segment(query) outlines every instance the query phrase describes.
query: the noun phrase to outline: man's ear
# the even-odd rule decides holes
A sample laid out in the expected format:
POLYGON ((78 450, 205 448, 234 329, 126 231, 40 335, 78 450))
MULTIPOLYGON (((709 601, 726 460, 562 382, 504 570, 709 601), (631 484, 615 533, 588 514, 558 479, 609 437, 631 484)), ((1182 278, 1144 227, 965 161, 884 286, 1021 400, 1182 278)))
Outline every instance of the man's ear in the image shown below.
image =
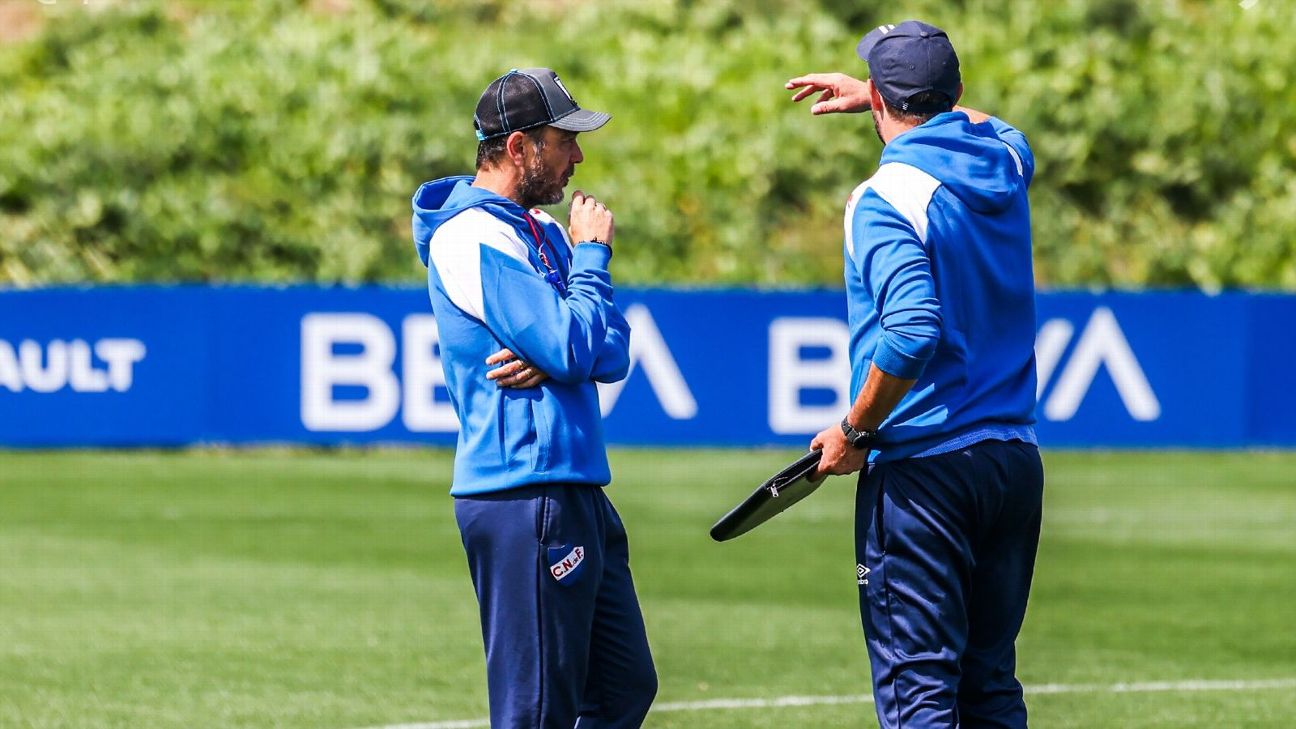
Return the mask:
POLYGON ((507 136, 505 149, 506 155, 511 163, 515 166, 521 168, 525 168, 526 164, 525 150, 528 146, 529 141, 527 135, 521 131, 514 131, 507 136))
POLYGON ((881 115, 885 116, 886 112, 883 100, 875 84, 869 78, 868 83, 870 102, 870 108, 881 115))
POLYGON ((954 104, 957 105, 961 98, 963 94, 964 88, 963 84, 960 82, 957 88, 956 95, 954 100, 954 104))

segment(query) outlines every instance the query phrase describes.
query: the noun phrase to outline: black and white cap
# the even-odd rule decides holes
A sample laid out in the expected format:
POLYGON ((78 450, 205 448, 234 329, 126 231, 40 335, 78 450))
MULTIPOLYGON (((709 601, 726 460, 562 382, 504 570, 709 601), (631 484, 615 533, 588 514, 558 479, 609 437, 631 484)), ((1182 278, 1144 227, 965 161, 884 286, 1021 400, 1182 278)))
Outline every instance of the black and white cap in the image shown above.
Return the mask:
POLYGON ((476 108, 474 123, 478 139, 483 141, 518 131, 545 125, 576 132, 594 131, 607 123, 611 118, 610 114, 581 109, 553 70, 546 68, 514 69, 493 81, 481 95, 476 108))

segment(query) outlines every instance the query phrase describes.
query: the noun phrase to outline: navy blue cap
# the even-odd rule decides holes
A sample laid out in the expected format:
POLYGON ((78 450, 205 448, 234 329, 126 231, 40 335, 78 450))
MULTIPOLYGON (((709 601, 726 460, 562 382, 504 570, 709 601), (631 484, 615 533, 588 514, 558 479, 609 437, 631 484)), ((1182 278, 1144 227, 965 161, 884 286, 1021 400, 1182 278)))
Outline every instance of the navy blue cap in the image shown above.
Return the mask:
POLYGON ((864 36, 857 46, 857 55, 869 65, 870 78, 882 97, 894 108, 911 113, 925 113, 948 110, 957 99, 961 78, 958 58, 946 33, 937 27, 915 20, 908 20, 898 24, 879 26, 864 36), (917 104, 909 100, 917 94, 933 91, 948 97, 949 104, 917 104))
POLYGON ((547 68, 513 69, 493 81, 480 96, 474 117, 474 127, 480 141, 547 124, 565 130, 577 132, 592 131, 601 127, 611 118, 609 114, 581 109, 553 70, 547 68))

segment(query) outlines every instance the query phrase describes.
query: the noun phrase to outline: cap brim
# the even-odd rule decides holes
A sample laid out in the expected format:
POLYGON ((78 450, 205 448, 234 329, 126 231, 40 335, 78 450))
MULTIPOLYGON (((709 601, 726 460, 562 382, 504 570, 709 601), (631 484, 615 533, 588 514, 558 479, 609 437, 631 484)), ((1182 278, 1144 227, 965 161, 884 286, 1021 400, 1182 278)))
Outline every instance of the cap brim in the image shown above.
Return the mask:
POLYGON ((873 48, 887 33, 883 32, 881 28, 875 28, 861 38, 857 46, 857 54, 859 58, 867 63, 869 54, 873 48))
POLYGON ((548 124, 562 130, 577 132, 587 132, 596 130, 602 127, 611 119, 611 115, 606 113, 580 109, 576 109, 570 113, 548 124))

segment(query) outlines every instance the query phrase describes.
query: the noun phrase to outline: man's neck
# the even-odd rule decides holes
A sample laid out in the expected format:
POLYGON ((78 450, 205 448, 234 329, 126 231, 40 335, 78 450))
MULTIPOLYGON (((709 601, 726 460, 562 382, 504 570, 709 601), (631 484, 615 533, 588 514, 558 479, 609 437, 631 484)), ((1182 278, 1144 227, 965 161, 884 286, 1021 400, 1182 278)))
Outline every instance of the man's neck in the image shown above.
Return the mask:
POLYGON ((889 123, 884 122, 884 126, 882 132, 886 144, 889 144, 898 137, 920 126, 919 124, 903 123, 888 119, 889 123))
POLYGON ((484 189, 511 200, 516 203, 522 204, 518 197, 518 187, 513 175, 509 175, 498 169, 479 169, 473 182, 472 186, 484 189))

